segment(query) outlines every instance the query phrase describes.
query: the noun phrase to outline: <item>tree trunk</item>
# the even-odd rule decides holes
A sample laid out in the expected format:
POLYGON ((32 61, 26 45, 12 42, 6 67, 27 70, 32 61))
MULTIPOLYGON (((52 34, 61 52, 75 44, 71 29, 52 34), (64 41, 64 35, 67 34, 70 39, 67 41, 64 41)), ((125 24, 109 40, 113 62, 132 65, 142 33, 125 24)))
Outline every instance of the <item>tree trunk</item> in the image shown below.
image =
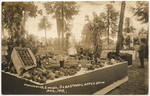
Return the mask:
POLYGON ((10 37, 8 42, 10 43, 6 46, 8 46, 7 54, 8 52, 8 61, 11 60, 11 55, 14 45, 14 38, 13 34, 12 25, 8 31, 10 31, 10 37))
POLYGON ((130 32, 130 27, 129 18, 127 23, 128 23, 127 27, 128 25, 128 30, 127 30, 129 34, 130 32))
MULTIPOLYGON (((1 22, 2 26, 2 38, 5 38, 4 33, 4 23, 3 19, 4 21, 4 17, 3 12, 1 16, 2 16, 2 24, 1 22)), ((2 11, 4 11, 3 9, 2 11)))
POLYGON ((61 28, 62 34, 62 44, 61 44, 63 48, 64 44, 64 22, 63 9, 63 0, 62 2, 62 30, 61 28))
POLYGON ((120 49, 121 41, 122 37, 121 39, 122 35, 123 25, 124 16, 125 8, 125 1, 122 1, 121 8, 120 17, 119 24, 119 28, 117 40, 116 53, 118 54, 120 49))
POLYGON ((45 46, 47 44, 47 40, 46 33, 46 28, 45 30, 45 46))
MULTIPOLYGON (((62 31, 62 47, 64 47, 64 32, 62 31)), ((62 29, 63 30, 63 29, 62 29)))
POLYGON ((107 16, 108 28, 107 30, 108 34, 108 46, 109 44, 109 7, 108 9, 107 16))
POLYGON ((4 25, 2 20, 2 38, 5 38, 4 33, 4 25))
POLYGON ((58 17, 56 12, 56 20, 57 28, 58 40, 58 44, 60 48, 60 39, 61 27, 62 26, 61 23, 61 19, 59 18, 58 17))
POLYGON ((25 34, 23 32, 25 29, 26 16, 27 16, 27 12, 25 10, 23 14, 23 21, 22 21, 22 25, 21 28, 20 28, 21 30, 20 30, 20 34, 19 35, 20 35, 19 41, 20 41, 20 44, 19 45, 20 47, 22 47, 22 42, 21 42, 22 41, 22 37, 21 36, 22 36, 22 34, 25 34), (22 32, 21 32, 22 31, 22 32), (22 33, 22 34, 21 34, 22 33))
POLYGON ((25 25, 27 12, 25 11, 24 10, 24 14, 23 17, 24 15, 23 22, 23 26, 25 30, 25 25))

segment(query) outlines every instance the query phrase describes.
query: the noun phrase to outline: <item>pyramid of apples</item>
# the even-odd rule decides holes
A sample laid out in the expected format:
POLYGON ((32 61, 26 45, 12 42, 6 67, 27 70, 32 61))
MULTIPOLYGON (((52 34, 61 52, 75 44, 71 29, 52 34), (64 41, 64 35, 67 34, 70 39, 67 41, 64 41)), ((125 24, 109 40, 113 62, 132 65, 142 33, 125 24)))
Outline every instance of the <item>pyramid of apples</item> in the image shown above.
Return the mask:
POLYGON ((32 58, 30 54, 29 53, 28 49, 16 49, 20 56, 25 66, 30 66, 34 65, 33 59, 32 58))

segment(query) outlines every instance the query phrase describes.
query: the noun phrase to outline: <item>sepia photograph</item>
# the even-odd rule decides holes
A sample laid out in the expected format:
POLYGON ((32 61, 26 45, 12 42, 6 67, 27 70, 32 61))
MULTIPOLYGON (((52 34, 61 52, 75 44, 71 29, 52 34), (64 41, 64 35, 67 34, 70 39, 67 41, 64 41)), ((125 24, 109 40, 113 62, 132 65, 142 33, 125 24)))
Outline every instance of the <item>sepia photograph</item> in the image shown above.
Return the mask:
POLYGON ((149 1, 76 1, 21 1, 17 1, 1 1, 1 94, 4 95, 148 95, 149 93, 149 20, 149 1))

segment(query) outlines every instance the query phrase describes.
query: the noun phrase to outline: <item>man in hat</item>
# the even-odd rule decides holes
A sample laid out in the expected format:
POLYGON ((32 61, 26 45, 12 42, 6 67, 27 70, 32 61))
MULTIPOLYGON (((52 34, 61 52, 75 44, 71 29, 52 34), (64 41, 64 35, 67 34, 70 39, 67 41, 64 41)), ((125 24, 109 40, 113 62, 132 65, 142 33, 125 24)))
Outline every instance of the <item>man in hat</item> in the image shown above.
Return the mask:
POLYGON ((145 44, 143 40, 141 40, 141 44, 138 51, 139 53, 139 57, 141 65, 141 66, 138 67, 143 68, 144 68, 144 63, 145 51, 145 44))

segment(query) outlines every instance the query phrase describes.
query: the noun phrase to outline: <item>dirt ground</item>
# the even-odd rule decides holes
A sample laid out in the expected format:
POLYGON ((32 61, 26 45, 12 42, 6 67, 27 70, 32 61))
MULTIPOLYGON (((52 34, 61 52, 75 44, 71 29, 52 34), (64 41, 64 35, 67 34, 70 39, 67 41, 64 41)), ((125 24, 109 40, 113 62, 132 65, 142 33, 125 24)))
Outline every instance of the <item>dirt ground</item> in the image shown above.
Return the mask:
POLYGON ((129 80, 120 86, 114 89, 105 95, 144 95, 148 94, 148 83, 149 85, 148 80, 148 61, 149 60, 145 59, 145 68, 138 68, 139 65, 140 67, 140 63, 138 58, 137 60, 133 61, 133 62, 132 66, 128 67, 128 74, 129 80))

